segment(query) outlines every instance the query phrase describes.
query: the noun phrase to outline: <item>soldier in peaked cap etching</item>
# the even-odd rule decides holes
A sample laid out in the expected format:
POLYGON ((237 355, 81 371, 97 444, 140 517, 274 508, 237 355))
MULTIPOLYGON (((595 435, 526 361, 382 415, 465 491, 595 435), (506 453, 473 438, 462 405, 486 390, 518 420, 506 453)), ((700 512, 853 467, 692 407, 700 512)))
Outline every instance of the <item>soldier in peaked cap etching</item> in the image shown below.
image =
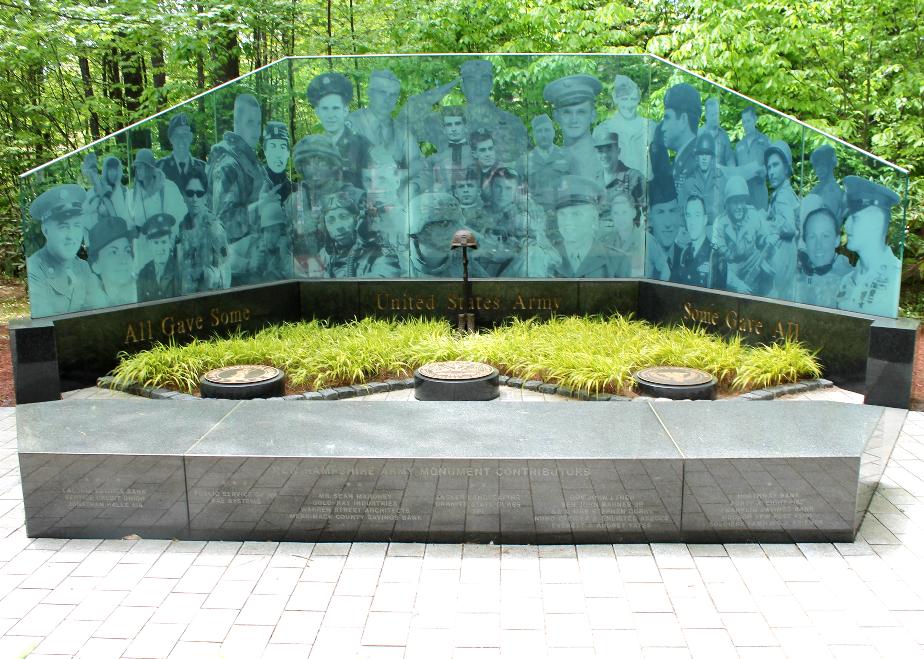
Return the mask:
POLYGON ((564 141, 563 151, 570 162, 570 174, 598 181, 602 178, 602 171, 591 133, 591 127, 596 117, 595 100, 602 88, 600 81, 592 76, 581 74, 562 77, 547 84, 543 91, 543 98, 554 106, 553 117, 561 128, 564 141))
POLYGON ((97 308, 137 303, 137 297, 133 249, 133 232, 122 218, 111 216, 101 217, 89 233, 88 262, 98 281, 88 306, 97 308))
POLYGON ((597 154, 602 170, 602 184, 609 198, 617 192, 622 192, 631 200, 637 210, 641 211, 645 204, 645 179, 641 172, 627 166, 621 159, 621 150, 618 133, 613 132, 594 135, 594 141, 597 154))
POLYGON ((895 316, 897 309, 901 269, 901 262, 895 256, 886 241, 891 217, 891 208, 900 203, 900 197, 892 190, 880 184, 855 176, 848 176, 843 179, 846 197, 847 217, 845 227, 847 238, 847 248, 859 256, 858 262, 851 273, 843 278, 836 297, 837 308, 884 316, 895 316))
POLYGON ((810 156, 810 161, 819 181, 810 193, 820 197, 837 220, 839 229, 843 221, 843 203, 844 191, 834 178, 834 170, 837 164, 837 159, 835 151, 830 145, 824 144, 815 149, 810 156))
POLYGON ((353 97, 353 84, 345 75, 335 72, 328 72, 315 77, 308 85, 307 98, 319 119, 327 136, 339 151, 342 159, 342 180, 358 188, 362 186, 362 170, 367 168, 370 149, 372 145, 368 139, 355 133, 345 122, 349 113, 349 104, 353 97))
POLYGON ((528 145, 526 128, 518 117, 497 107, 491 99, 493 84, 493 64, 486 60, 468 60, 460 66, 462 92, 466 99, 465 110, 468 126, 471 131, 487 130, 494 136, 499 160, 504 164, 512 164, 525 154, 528 145))
POLYGON ((837 293, 843 278, 851 272, 852 268, 846 256, 835 251, 840 242, 841 224, 819 195, 809 194, 801 201, 800 216, 801 234, 806 248, 798 252, 798 262, 793 299, 798 302, 829 307, 834 307, 837 302, 837 293))
POLYGON ((762 232, 762 241, 758 245, 764 251, 764 257, 773 273, 770 289, 757 293, 785 299, 792 299, 796 264, 796 257, 799 234, 798 220, 800 203, 791 186, 790 179, 792 172, 792 154, 786 141, 779 140, 772 143, 765 152, 765 165, 768 181, 773 190, 762 232))
POLYGON ((195 158, 191 154, 191 147, 194 136, 193 125, 187 113, 180 112, 172 116, 168 125, 167 133, 172 149, 171 154, 158 160, 156 164, 159 169, 164 172, 166 178, 173 182, 182 191, 194 171, 206 172, 206 162, 195 158))
MULTIPOLYGON (((667 180, 652 179, 650 188, 648 226, 649 238, 646 242, 646 276, 657 279, 670 280, 673 269, 678 266, 681 249, 676 242, 683 220, 682 211, 678 202, 675 186, 668 175, 667 180)), ((685 226, 682 234, 686 234, 685 226)))
POLYGON ((231 245, 248 236, 258 233, 258 217, 254 210, 262 191, 269 186, 265 169, 257 159, 256 148, 261 136, 262 124, 262 111, 256 98, 249 94, 237 95, 234 103, 233 130, 224 133, 222 141, 212 146, 208 162, 208 185, 212 211, 221 223, 231 245))
POLYGON ((644 174, 646 178, 651 178, 649 158, 649 146, 654 136, 655 122, 638 114, 638 108, 641 98, 639 86, 630 78, 621 74, 615 76, 613 83, 612 100, 617 110, 616 114, 603 121, 594 128, 594 138, 614 131, 619 137, 621 148, 621 158, 627 166, 644 174))
POLYGON ((292 190, 292 183, 288 177, 288 170, 290 151, 290 138, 288 128, 281 122, 271 121, 264 124, 263 135, 263 152, 266 163, 266 172, 273 194, 277 196, 280 204, 284 204, 292 190))
POLYGON ((600 231, 600 209, 605 197, 604 191, 596 181, 585 177, 569 175, 562 178, 556 192, 555 228, 561 239, 558 246, 560 261, 550 264, 548 276, 572 278, 604 278, 618 276, 628 272, 630 266, 627 255, 603 244, 599 239, 600 231))
POLYGON ((527 153, 525 170, 527 175, 526 184, 531 198, 549 212, 554 212, 555 190, 561 177, 570 172, 570 161, 560 146, 554 144, 555 128, 551 118, 546 114, 535 115, 531 121, 534 147, 527 153))
POLYGON ((28 281, 32 316, 39 317, 68 313, 86 308, 93 296, 96 282, 86 261, 76 257, 85 233, 83 204, 87 193, 82 187, 74 184, 56 185, 40 195, 30 204, 30 216, 41 224, 41 230, 46 244, 27 259, 28 281))
POLYGON ((159 213, 151 216, 141 228, 150 248, 151 258, 139 272, 137 282, 139 303, 168 298, 179 295, 179 275, 177 267, 173 235, 176 220, 171 214, 159 213))

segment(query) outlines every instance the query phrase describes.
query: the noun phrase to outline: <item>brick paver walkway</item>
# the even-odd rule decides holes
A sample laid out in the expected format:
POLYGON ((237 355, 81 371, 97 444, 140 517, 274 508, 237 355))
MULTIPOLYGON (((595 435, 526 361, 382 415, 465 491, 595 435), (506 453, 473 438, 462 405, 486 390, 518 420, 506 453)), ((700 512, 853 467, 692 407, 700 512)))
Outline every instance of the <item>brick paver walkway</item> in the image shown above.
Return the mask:
MULTIPOLYGON (((924 413, 911 413, 857 541, 851 544, 502 546, 484 545, 239 543, 148 540, 32 540, 25 536, 16 447, 14 409, 0 407, 0 657, 192 657, 466 658, 511 657, 580 659, 586 657, 748 657, 867 657, 900 658, 920 656, 924 635, 924 413)), ((858 402, 854 394, 831 390, 801 396, 858 402)), ((122 396, 85 390, 72 397, 122 396)))

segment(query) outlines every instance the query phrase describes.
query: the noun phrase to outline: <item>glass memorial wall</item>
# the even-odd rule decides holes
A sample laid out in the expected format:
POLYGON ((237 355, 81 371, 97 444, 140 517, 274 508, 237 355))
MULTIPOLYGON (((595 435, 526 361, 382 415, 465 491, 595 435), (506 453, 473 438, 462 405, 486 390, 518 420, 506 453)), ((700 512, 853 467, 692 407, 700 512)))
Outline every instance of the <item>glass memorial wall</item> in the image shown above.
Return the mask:
POLYGON ((886 316, 897 314, 907 181, 906 171, 661 60, 647 55, 430 56, 288 57, 23 175, 21 200, 32 316, 37 318, 289 279, 461 277, 461 257, 449 244, 456 229, 469 228, 480 246, 471 255, 471 276, 489 278, 649 278, 886 316))

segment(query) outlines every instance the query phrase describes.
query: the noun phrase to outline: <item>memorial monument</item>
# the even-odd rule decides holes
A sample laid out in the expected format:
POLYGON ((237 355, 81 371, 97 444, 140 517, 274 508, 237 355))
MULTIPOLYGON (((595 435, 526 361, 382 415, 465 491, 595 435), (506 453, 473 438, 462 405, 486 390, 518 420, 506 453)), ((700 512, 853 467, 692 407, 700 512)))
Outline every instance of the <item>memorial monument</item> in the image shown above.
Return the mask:
POLYGON ((768 539, 850 539, 858 526, 908 405, 916 325, 897 318, 908 172, 657 58, 645 55, 427 56, 288 58, 212 92, 207 111, 187 102, 141 124, 172 145, 172 152, 133 147, 128 130, 22 175, 23 218, 32 318, 10 324, 17 399, 28 404, 17 417, 29 533, 75 536, 143 529, 148 536, 210 538, 475 540, 537 542, 768 539), (244 332, 305 317, 342 321, 364 316, 470 316, 486 327, 506 318, 625 312, 652 322, 692 324, 754 344, 797 339, 817 351, 827 378, 866 394, 867 407, 772 411, 789 424, 782 436, 750 402, 592 406, 573 420, 546 406, 523 410, 513 426, 488 403, 419 403, 386 423, 384 410, 365 402, 347 413, 286 402, 172 401, 148 409, 114 402, 91 419, 74 403, 47 406, 65 388, 91 383, 113 366, 117 355, 165 342, 244 332), (465 434, 454 420, 474 411, 515 438, 465 434), (458 293, 464 258, 451 239, 461 229, 479 246, 468 261, 471 286, 458 293), (213 141, 204 164, 189 153, 193 125, 213 141), (799 438, 826 414, 821 448, 799 438), (427 448, 409 442, 411 427, 435 429, 427 448), (708 417, 716 421, 710 442, 687 430, 708 417), (715 505, 715 487, 741 486, 715 505), (744 485, 755 468, 766 475, 762 486, 744 485), (355 438, 332 449, 316 437, 355 438), (131 417, 136 431, 120 434, 119 420, 131 417), (797 466, 791 480, 777 469, 782 462, 797 466), (101 496, 114 488, 121 511, 101 496), (720 106, 742 123, 721 120, 720 106))

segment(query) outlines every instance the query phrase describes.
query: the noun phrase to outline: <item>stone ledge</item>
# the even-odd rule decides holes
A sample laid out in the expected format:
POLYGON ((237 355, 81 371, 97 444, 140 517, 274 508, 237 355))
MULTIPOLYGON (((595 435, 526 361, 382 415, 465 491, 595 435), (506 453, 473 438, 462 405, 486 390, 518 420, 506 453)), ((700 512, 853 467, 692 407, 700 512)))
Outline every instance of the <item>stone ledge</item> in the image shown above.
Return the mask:
POLYGON ((148 538, 303 541, 369 541, 533 543, 850 541, 855 535, 902 426, 905 410, 819 401, 771 402, 759 407, 732 400, 686 402, 645 400, 618 408, 595 404, 576 416, 568 405, 522 401, 503 406, 474 402, 446 402, 437 407, 398 401, 343 402, 342 406, 291 405, 282 400, 246 401, 205 400, 199 405, 131 400, 72 400, 22 405, 15 416, 27 530, 30 537, 121 537, 133 533, 148 538), (502 432, 472 434, 458 419, 468 416, 502 432))
MULTIPOLYGON (((282 400, 296 401, 307 400, 340 400, 405 389, 413 388, 415 381, 411 378, 343 386, 284 396, 282 400)), ((605 401, 656 400, 649 397, 639 396, 633 398, 610 394, 591 394, 582 390, 576 391, 567 387, 537 380, 526 380, 500 375, 498 384, 514 388, 588 401, 605 402, 605 401)), ((823 388, 829 388, 835 385, 829 380, 820 378, 812 380, 805 380, 754 390, 730 398, 743 400, 760 401, 772 400, 786 395, 802 393, 823 388)), ((200 400, 199 397, 159 387, 146 387, 133 382, 129 383, 116 383, 115 378, 111 376, 104 376, 97 379, 97 387, 121 391, 131 394, 154 399, 200 400)))

